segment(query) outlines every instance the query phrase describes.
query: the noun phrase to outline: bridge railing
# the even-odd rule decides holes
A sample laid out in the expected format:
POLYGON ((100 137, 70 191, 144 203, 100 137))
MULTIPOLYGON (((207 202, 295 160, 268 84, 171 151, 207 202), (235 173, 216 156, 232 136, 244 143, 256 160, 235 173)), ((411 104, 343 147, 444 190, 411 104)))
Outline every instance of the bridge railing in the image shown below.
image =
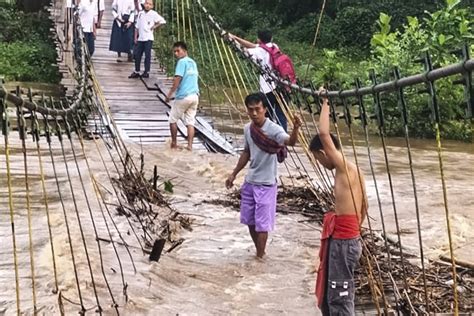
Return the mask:
POLYGON ((70 12, 71 22, 62 24, 65 30, 71 29, 71 36, 73 66, 71 72, 76 82, 71 96, 55 98, 33 93, 30 89, 26 92, 19 87, 14 92, 0 85, 0 181, 1 185, 0 203, 7 211, 0 212, 0 253, 5 264, 0 267, 0 276, 2 280, 1 311, 10 314, 36 314, 43 310, 56 314, 66 315, 94 310, 98 313, 114 311, 117 315, 128 300, 128 275, 137 271, 131 249, 139 249, 139 257, 153 253, 151 260, 157 261, 167 240, 175 247, 183 240, 172 240, 170 226, 168 220, 180 225, 189 219, 170 208, 158 189, 156 173, 154 186, 145 176, 143 155, 138 168, 134 157, 120 136, 90 60, 77 15, 70 12), (103 259, 104 254, 111 255, 111 262, 118 263, 118 270, 106 268, 103 259), (108 252, 101 246, 104 242, 113 247, 113 252, 108 252), (38 260, 41 251, 41 259, 48 258, 39 267, 38 260), (67 276, 60 272, 66 265, 68 270, 67 276), (56 221, 54 225, 51 220, 52 216, 56 221), (123 249, 117 251, 117 244, 123 249))

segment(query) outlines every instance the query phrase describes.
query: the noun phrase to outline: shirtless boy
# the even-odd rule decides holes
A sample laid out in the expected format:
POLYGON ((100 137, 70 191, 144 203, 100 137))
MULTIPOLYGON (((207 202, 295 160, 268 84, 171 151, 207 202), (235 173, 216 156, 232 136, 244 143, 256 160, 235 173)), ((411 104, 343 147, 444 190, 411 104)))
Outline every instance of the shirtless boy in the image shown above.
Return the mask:
MULTIPOLYGON (((321 235, 320 263, 316 285, 316 293, 318 304, 324 315, 355 315, 354 306, 354 270, 357 265, 362 252, 360 236, 360 226, 366 216, 368 207, 364 177, 355 164, 344 159, 338 138, 330 133, 330 120, 329 115, 330 111, 327 98, 323 97, 323 101, 319 124, 319 133, 313 139, 310 145, 310 149, 314 156, 321 165, 330 170, 335 170, 335 180, 334 187, 335 203, 334 210, 325 214, 323 224, 323 231, 321 235)), ((326 94, 326 90, 320 89, 320 94, 326 94)))

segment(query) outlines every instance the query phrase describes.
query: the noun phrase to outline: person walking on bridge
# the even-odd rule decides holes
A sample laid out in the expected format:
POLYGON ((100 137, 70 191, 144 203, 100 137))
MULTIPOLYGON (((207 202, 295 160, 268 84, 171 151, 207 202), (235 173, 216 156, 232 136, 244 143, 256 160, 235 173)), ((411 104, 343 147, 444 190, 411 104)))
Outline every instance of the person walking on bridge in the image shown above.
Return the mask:
POLYGON ((256 248, 256 257, 262 259, 265 254, 268 233, 274 229, 276 213, 277 187, 277 162, 283 162, 286 155, 286 146, 294 146, 297 140, 299 129, 301 125, 300 117, 295 116, 291 135, 287 134, 283 128, 266 117, 267 101, 266 95, 260 92, 248 95, 245 99, 245 103, 251 122, 244 126, 244 132, 245 146, 236 166, 225 182, 226 187, 230 190, 238 173, 250 162, 250 166, 241 189, 240 222, 248 227, 250 235, 256 248))
MULTIPOLYGON (((334 191, 335 199, 334 210, 329 211, 324 215, 323 228, 321 235, 321 245, 319 254, 320 260, 316 284, 316 295, 318 304, 324 315, 355 315, 354 300, 355 291, 354 284, 354 271, 359 261, 362 251, 360 235, 360 227, 367 214, 368 204, 363 174, 355 164, 346 160, 341 151, 341 145, 337 137, 330 133, 330 124, 328 99, 323 97, 319 123, 319 132, 311 141, 310 150, 318 162, 327 169, 335 171, 334 191)), ((320 95, 327 92, 323 89, 319 89, 320 95)))
POLYGON ((79 17, 84 37, 90 56, 94 55, 95 47, 96 29, 98 1, 96 0, 83 0, 78 2, 78 9, 79 17))
POLYGON ((176 91, 175 100, 172 106, 169 118, 171 137, 171 149, 177 149, 177 135, 178 131, 177 124, 178 120, 182 119, 187 127, 187 138, 188 142, 187 149, 191 152, 195 133, 194 125, 199 101, 199 90, 198 81, 199 75, 197 66, 195 61, 189 57, 186 43, 180 41, 173 44, 173 52, 178 61, 177 61, 173 83, 171 88, 166 96, 166 102, 170 102, 173 95, 176 91))
MULTIPOLYGON (((249 54, 258 62, 259 61, 262 67, 270 71, 273 69, 270 54, 267 50, 274 48, 279 49, 277 45, 272 42, 272 33, 268 30, 260 30, 257 34, 257 43, 253 43, 230 33, 228 34, 229 38, 233 39, 246 49, 249 54), (265 45, 267 49, 263 48, 265 45)), ((262 74, 259 75, 259 83, 260 91, 265 94, 271 107, 267 113, 272 120, 283 127, 284 130, 287 131, 287 119, 283 111, 281 106, 277 100, 274 90, 277 88, 273 81, 262 74)))
POLYGON ((135 5, 134 0, 114 0, 112 6, 112 11, 114 18, 109 49, 111 51, 117 52, 118 55, 117 62, 121 62, 121 53, 127 53, 129 62, 133 61, 132 52, 132 48, 134 36, 134 31, 135 5))

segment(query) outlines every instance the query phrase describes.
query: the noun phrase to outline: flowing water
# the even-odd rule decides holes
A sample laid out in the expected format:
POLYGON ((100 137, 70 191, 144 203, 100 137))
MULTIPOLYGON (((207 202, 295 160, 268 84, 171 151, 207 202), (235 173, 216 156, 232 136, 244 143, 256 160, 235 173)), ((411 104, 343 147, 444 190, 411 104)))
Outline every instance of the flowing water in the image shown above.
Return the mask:
MULTIPOLYGON (((209 199, 224 198, 229 192, 223 187, 227 174, 234 168, 238 157, 199 152, 173 151, 163 147, 129 145, 136 158, 143 149, 147 170, 151 171, 153 165, 157 165, 161 181, 170 178, 176 192, 168 194, 174 208, 194 219, 191 231, 178 231, 175 238, 184 238, 185 242, 169 253, 164 253, 159 263, 150 263, 139 249, 124 218, 114 214, 119 228, 130 247, 137 269, 136 273, 123 247, 118 248, 127 285, 128 302, 122 294, 123 285, 118 273, 119 266, 110 243, 102 243, 102 249, 105 271, 122 313, 128 315, 219 315, 223 314, 240 315, 250 314, 267 315, 281 314, 319 315, 314 298, 315 271, 320 229, 316 223, 307 223, 303 216, 278 214, 276 230, 270 235, 266 260, 262 262, 254 259, 254 249, 245 226, 239 225, 238 212, 233 208, 203 203, 209 199)), ((443 142, 443 162, 455 255, 459 259, 473 263, 472 244, 473 240, 474 192, 471 179, 474 174, 474 145, 454 142, 443 142)), ((413 140, 411 143, 421 222, 422 240, 426 255, 432 258, 449 254, 446 220, 436 143, 431 140, 413 140)), ((38 164, 33 156, 34 147, 29 144, 32 195, 36 288, 41 314, 58 314, 57 296, 51 292, 54 287, 47 226, 38 178, 38 164)), ((404 139, 388 138, 387 151, 403 247, 416 254, 419 248, 412 182, 404 139)), ((25 314, 32 314, 30 266, 28 247, 27 219, 25 210, 22 160, 17 141, 13 146, 13 179, 22 309, 25 314)), ((74 302, 78 302, 69 245, 50 161, 45 158, 46 180, 52 213, 51 221, 57 260, 60 289, 64 297, 74 302)), ((0 314, 15 315, 15 285, 6 175, 5 155, 0 153, 1 240, 2 248, 0 256, 0 282, 3 288, 0 295, 0 314)), ((63 162, 58 168, 60 185, 64 190, 71 227, 72 237, 85 305, 93 313, 95 303, 87 267, 70 193, 66 192, 67 184, 63 162)), ((396 239, 395 217, 383 151, 377 136, 371 136, 372 157, 388 237, 396 239)), ((86 205, 82 197, 77 197, 83 223, 89 223, 85 232, 102 307, 107 314, 113 314, 100 270, 99 257, 86 205)), ((364 140, 356 142, 357 155, 367 181, 372 229, 381 230, 381 222, 374 182, 371 175, 364 140)), ((107 178, 91 144, 86 144, 93 173, 103 184, 103 191, 110 203, 115 203, 107 178)), ((93 206, 100 237, 108 237, 97 207, 93 206)), ((66 314, 76 314, 79 310, 78 305, 64 301, 66 314)), ((291 183, 285 167, 281 166, 282 179, 286 185, 291 183)), ((346 145, 345 152, 348 158, 353 159, 352 149, 346 145)), ((72 163, 71 151, 66 151, 67 162, 72 163)), ((236 179, 236 184, 242 183, 244 172, 236 179)), ((77 170, 71 168, 72 178, 77 179, 77 170)), ((54 154, 59 157, 60 152, 55 142, 54 154)), ((74 191, 81 192, 80 186, 75 182, 74 191)), ((111 237, 118 240, 117 232, 113 232, 111 237)), ((85 169, 82 155, 79 164, 85 169)), ((289 171, 296 172, 290 162, 289 171)), ((47 157, 47 151, 43 148, 42 154, 47 157)))

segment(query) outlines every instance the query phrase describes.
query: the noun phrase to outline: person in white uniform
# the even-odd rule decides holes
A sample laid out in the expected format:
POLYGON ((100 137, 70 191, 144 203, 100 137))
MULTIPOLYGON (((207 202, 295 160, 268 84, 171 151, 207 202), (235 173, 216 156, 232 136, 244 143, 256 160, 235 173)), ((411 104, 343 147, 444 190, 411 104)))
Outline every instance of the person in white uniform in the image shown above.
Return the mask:
POLYGON ((153 9, 153 0, 146 0, 144 4, 144 10, 139 12, 136 22, 134 41, 135 45, 135 71, 128 78, 137 78, 141 76, 143 78, 148 78, 151 66, 151 51, 154 39, 154 30, 166 23, 165 19, 155 11, 153 9), (145 68, 143 73, 140 76, 140 69, 143 53, 145 53, 145 59, 144 64, 145 68))
POLYGON ((84 36, 88 49, 90 56, 92 56, 95 50, 96 23, 96 16, 98 5, 97 0, 83 0, 78 2, 78 9, 79 17, 82 29, 84 36))
POLYGON ((134 0, 114 0, 112 6, 112 13, 114 17, 110 44, 108 50, 117 52, 118 56, 117 62, 121 62, 121 53, 127 53, 129 62, 133 61, 132 51, 134 31, 135 5, 134 0))

